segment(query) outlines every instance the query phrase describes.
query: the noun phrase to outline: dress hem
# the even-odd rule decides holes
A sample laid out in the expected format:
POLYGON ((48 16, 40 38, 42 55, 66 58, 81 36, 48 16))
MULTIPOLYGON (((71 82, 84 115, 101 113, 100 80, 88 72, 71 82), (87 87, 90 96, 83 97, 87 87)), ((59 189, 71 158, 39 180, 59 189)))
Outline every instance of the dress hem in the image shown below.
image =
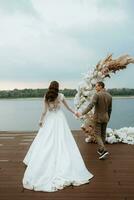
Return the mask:
POLYGON ((59 190, 61 190, 68 186, 76 186, 76 187, 84 184, 88 184, 93 177, 93 174, 88 180, 78 181, 80 182, 74 181, 70 181, 72 182, 67 181, 63 182, 65 183, 57 186, 53 186, 51 190, 44 189, 40 189, 34 186, 29 185, 27 184, 23 184, 23 188, 30 190, 36 191, 49 192, 55 192, 59 190))

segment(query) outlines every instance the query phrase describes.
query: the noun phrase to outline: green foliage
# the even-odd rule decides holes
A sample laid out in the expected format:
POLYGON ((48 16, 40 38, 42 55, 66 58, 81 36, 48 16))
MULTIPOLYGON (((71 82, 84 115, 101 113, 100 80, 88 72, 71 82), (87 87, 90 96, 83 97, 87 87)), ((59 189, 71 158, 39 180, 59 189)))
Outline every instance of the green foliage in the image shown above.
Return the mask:
MULTIPOLYGON (((12 90, 4 90, 0 91, 0 98, 24 98, 43 97, 45 94, 47 90, 48 89, 24 89, 18 90, 20 89, 16 89, 12 90)), ((107 91, 113 96, 134 96, 134 89, 122 88, 123 89, 114 88, 112 89, 108 89, 107 91)), ((64 90, 61 90, 59 91, 65 95, 65 97, 74 97, 76 95, 77 91, 76 89, 69 89, 65 88, 64 90)))
MULTIPOLYGON (((0 98, 24 98, 39 97, 43 97, 45 94, 47 90, 48 89, 26 89, 18 90, 20 89, 15 89, 13 90, 6 90, 0 91, 0 98)), ((63 89, 65 90, 60 90, 60 92, 61 92, 67 97, 74 97, 76 93, 76 90, 74 89, 63 89)))
POLYGON ((115 88, 111 89, 106 90, 113 96, 134 96, 134 89, 124 88, 119 88, 121 89, 115 88))
POLYGON ((46 89, 26 89, 18 90, 20 89, 16 89, 12 90, 8 90, 0 91, 0 98, 20 98, 35 97, 43 97, 46 92, 46 89))
POLYGON ((60 91, 66 96, 64 97, 74 97, 76 95, 77 91, 78 90, 72 89, 66 89, 66 88, 63 90, 60 91))

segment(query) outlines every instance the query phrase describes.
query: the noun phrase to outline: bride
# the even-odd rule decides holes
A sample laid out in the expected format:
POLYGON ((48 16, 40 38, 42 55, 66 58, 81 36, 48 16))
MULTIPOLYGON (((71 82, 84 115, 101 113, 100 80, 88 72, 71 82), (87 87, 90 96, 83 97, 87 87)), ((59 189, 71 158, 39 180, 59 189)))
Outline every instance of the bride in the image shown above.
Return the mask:
POLYGON ((41 117, 40 123, 40 128, 38 133, 30 147, 23 161, 27 167, 23 179, 23 187, 30 190, 49 192, 53 192, 62 189, 66 186, 72 185, 77 186, 88 183, 93 176, 87 169, 85 165, 81 155, 75 141, 69 128, 64 114, 61 109, 61 102, 68 110, 74 114, 74 112, 67 104, 63 94, 59 93, 59 83, 56 81, 52 81, 45 96, 44 101, 44 110, 41 117))

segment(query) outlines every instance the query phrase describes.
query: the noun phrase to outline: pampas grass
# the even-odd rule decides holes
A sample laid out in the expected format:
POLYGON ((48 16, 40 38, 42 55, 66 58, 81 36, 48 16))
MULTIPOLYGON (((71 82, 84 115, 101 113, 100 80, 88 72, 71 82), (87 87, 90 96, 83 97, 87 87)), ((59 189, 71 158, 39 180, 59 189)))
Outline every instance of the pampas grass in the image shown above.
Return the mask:
MULTIPOLYGON (((133 63, 134 65, 134 58, 129 56, 130 55, 123 55, 117 58, 113 59, 112 54, 110 54, 103 59, 99 61, 93 70, 89 70, 84 76, 82 81, 79 85, 76 96, 75 97, 74 102, 76 110, 81 112, 82 111, 85 109, 91 100, 91 99, 95 93, 95 86, 98 81, 105 81, 105 80, 107 77, 111 78, 111 74, 115 74, 117 71, 126 69, 128 65, 129 64, 133 63)), ((84 116, 83 117, 83 122, 82 127, 81 125, 82 130, 87 130, 89 125, 92 123, 93 111, 91 111, 84 116)), ((88 132, 88 133, 90 140, 89 139, 90 142, 94 141, 95 142, 93 135, 93 129, 90 128, 88 132)))

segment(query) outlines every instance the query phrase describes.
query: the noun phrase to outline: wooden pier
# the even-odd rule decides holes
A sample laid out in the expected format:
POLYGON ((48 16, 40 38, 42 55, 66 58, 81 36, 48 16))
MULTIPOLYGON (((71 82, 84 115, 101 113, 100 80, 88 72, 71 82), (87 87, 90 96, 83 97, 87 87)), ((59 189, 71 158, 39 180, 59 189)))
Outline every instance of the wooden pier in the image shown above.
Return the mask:
POLYGON ((96 151, 97 145, 93 144, 85 143, 84 136, 81 131, 73 131, 73 134, 78 145, 82 155, 87 167, 94 175, 89 184, 84 185, 77 187, 73 187, 69 186, 62 190, 53 193, 41 192, 36 192, 23 189, 22 184, 22 178, 24 173, 25 167, 22 161, 28 149, 36 134, 37 133, 21 132, 0 132, 0 200, 134 200, 134 146, 125 144, 107 144, 107 147, 110 153, 109 158, 105 160, 99 160, 96 151))

